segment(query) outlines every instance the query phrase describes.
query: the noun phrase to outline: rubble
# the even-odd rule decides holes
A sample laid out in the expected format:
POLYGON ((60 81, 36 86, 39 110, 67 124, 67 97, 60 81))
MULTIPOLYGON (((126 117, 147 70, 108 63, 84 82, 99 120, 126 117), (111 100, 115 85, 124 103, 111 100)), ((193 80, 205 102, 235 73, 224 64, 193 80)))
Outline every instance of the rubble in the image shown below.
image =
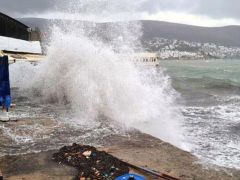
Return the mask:
POLYGON ((129 172, 129 167, 124 163, 120 160, 109 154, 103 151, 99 151, 94 147, 90 146, 80 145, 74 143, 72 146, 65 146, 59 150, 60 151, 54 154, 53 155, 53 160, 61 164, 63 163, 64 164, 75 167, 79 170, 78 180, 86 178, 100 180, 104 179, 108 180, 112 180, 119 176, 120 176, 129 172))

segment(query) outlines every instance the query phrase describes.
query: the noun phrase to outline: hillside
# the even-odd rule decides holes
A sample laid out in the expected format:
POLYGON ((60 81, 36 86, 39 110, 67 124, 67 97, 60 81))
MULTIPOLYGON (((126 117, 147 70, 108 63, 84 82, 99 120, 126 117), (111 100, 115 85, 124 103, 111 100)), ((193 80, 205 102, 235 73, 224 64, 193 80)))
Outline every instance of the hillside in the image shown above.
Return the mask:
POLYGON ((158 37, 156 38, 174 39, 192 42, 207 43, 211 43, 220 44, 224 46, 235 46, 240 47, 240 26, 236 26, 216 27, 202 27, 179 24, 157 21, 142 21, 143 27, 143 38, 144 40, 148 40, 158 37))
MULTIPOLYGON (((150 40, 157 38, 174 39, 192 42, 207 43, 211 43, 220 44, 224 46, 235 46, 240 47, 240 26, 213 27, 202 27, 179 24, 166 22, 156 21, 151 21, 146 20, 142 21, 143 33, 143 41, 150 40)), ((62 21, 58 20, 51 20, 35 18, 21 18, 20 21, 26 24, 31 27, 38 27, 42 30, 46 29, 53 21, 58 23, 62 21)), ((113 24, 111 23, 100 23, 103 24, 113 24)), ((69 22, 66 19, 65 22, 69 22)), ((77 21, 81 23, 81 21, 77 21)))

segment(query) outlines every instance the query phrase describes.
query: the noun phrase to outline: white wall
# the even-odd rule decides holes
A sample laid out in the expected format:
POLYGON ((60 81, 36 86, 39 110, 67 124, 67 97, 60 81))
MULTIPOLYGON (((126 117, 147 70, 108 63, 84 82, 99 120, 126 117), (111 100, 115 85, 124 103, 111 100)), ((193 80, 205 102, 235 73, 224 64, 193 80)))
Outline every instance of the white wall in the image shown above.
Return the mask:
POLYGON ((22 40, 6 37, 0 36, 0 50, 4 50, 18 52, 34 53, 38 53, 40 54, 42 53, 40 43, 39 41, 28 41, 22 40))

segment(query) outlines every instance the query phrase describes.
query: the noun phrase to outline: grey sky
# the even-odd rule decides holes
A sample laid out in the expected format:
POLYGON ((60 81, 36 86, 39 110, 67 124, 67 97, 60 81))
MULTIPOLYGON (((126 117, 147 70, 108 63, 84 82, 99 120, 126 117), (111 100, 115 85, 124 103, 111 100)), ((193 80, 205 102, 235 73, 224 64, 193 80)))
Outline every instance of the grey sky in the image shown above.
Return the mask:
POLYGON ((186 12, 208 16, 214 18, 227 18, 240 19, 240 9, 239 11, 240 4, 240 0, 148 0, 145 2, 145 6, 142 6, 143 10, 148 11, 152 13, 155 13, 162 10, 169 11, 186 12))
POLYGON ((51 9, 54 8, 54 1, 50 0, 0 0, 0 11, 1 11, 10 15, 16 16, 20 16, 25 14, 26 13, 41 13, 42 11, 46 11, 51 9))
MULTIPOLYGON (((152 15, 156 14, 160 12, 164 12, 185 13, 198 16, 198 15, 208 17, 216 20, 225 18, 232 19, 237 20, 235 21, 240 21, 240 9, 239 11, 240 4, 240 0, 128 0, 128 2, 131 1, 131 3, 127 3, 126 6, 136 4, 140 6, 136 9, 140 12, 144 12, 147 14, 152 15)), ((62 11, 66 10, 66 6, 63 4, 70 1, 70 0, 0 0, 0 11, 16 17, 23 16, 27 14, 38 14, 51 11, 62 11)), ((95 2, 104 2, 103 4, 111 3, 115 3, 122 4, 123 8, 127 1, 123 0, 95 0, 95 2)), ((90 1, 84 0, 75 0, 76 1, 83 2, 86 4, 90 1)), ((75 1, 71 0, 73 2, 75 1)))

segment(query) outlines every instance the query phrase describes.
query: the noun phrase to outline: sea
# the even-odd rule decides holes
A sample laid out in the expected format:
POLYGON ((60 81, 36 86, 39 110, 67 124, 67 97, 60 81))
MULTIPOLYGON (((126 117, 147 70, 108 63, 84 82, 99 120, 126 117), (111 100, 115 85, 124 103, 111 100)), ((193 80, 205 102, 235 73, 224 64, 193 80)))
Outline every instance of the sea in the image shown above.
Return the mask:
POLYGON ((185 136, 187 136, 192 146, 191 152, 202 160, 202 162, 209 164, 214 164, 225 167, 240 168, 240 59, 226 59, 224 60, 179 60, 161 61, 160 68, 165 68, 165 73, 169 75, 171 79, 173 88, 178 92, 179 92, 181 97, 178 102, 181 106, 181 110, 184 117, 184 126, 186 129, 185 136))

